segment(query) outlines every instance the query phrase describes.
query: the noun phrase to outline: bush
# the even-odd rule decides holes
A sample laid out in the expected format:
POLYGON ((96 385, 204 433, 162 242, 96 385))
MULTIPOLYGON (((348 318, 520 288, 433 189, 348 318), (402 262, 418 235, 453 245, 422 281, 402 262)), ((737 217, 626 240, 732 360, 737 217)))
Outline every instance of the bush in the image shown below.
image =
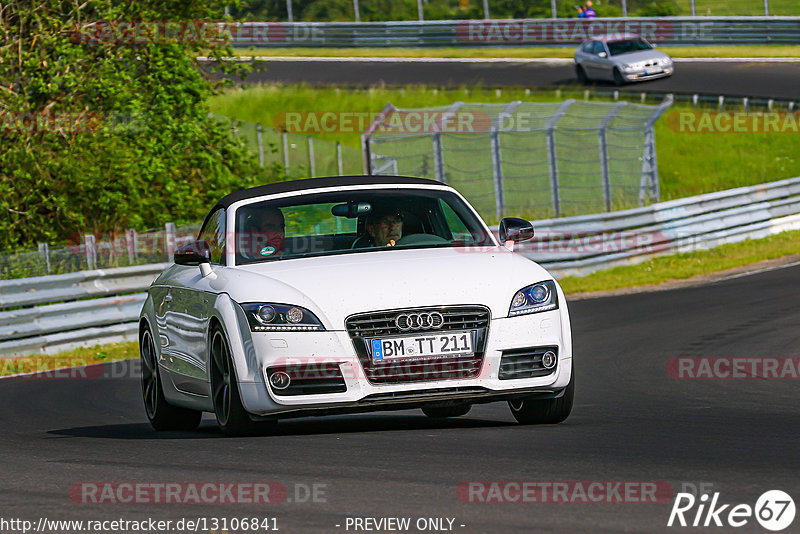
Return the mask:
MULTIPOLYGON (((215 82, 199 68, 195 56, 201 52, 213 56, 233 54, 228 44, 196 40, 143 39, 135 43, 103 38, 92 39, 86 29, 87 21, 182 21, 219 20, 226 2, 181 0, 163 3, 149 0, 121 4, 110 0, 94 0, 89 3, 70 3, 54 0, 14 1, 6 3, 0 11, 0 126, 0 191, 0 248, 30 246, 40 241, 59 242, 81 233, 118 232, 128 227, 157 227, 170 220, 179 224, 201 220, 211 203, 229 191, 275 178, 263 172, 243 144, 232 137, 228 128, 208 116, 206 100, 215 90, 215 82)), ((225 66, 230 73, 238 66, 225 66)))

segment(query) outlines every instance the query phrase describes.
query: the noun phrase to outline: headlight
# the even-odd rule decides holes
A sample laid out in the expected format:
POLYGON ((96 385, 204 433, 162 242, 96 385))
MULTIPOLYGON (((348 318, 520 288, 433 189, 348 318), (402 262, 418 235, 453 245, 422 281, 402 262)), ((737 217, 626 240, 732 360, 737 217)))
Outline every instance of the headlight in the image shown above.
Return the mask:
POLYGON ((296 306, 271 303, 247 303, 242 305, 248 320, 251 331, 320 331, 325 329, 319 319, 309 310, 296 306))
POLYGON ((553 310, 558 308, 557 294, 554 280, 549 280, 532 285, 522 289, 515 294, 512 300, 509 312, 509 317, 520 315, 553 310))

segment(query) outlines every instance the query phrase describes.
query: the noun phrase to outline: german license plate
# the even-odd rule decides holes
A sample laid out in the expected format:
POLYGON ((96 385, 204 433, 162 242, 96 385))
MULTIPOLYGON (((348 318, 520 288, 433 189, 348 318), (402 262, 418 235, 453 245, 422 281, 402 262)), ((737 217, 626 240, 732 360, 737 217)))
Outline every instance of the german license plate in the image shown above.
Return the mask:
POLYGON ((372 353, 373 360, 377 362, 401 358, 419 358, 468 354, 473 352, 473 337, 471 332, 449 332, 433 335, 420 335, 398 336, 383 338, 374 338, 368 340, 372 353))

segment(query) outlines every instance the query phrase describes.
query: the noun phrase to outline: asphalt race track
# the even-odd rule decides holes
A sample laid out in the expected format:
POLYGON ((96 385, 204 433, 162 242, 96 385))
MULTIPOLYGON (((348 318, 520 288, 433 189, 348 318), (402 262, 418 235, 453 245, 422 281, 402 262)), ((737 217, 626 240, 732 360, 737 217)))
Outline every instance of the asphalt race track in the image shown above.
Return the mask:
MULTIPOLYGON (((542 88, 564 86, 573 86, 577 83, 573 64, 566 62, 549 63, 541 62, 415 62, 411 61, 393 62, 360 62, 321 60, 309 61, 281 61, 258 62, 266 71, 252 73, 247 79, 248 84, 269 82, 296 83, 304 82, 313 85, 368 86, 379 84, 394 86, 424 84, 440 86, 531 87, 542 88)), ((694 61, 681 61, 676 64, 676 72, 672 77, 626 85, 620 90, 636 92, 642 91, 716 94, 783 99, 795 99, 800 97, 800 62, 773 63, 769 62, 728 61, 722 62, 694 61)), ((601 87, 613 87, 611 83, 597 82, 601 87)))
MULTIPOLYGON (((247 438, 224 438, 208 418, 196 433, 154 433, 147 424, 136 377, 84 379, 9 379, 0 381, 0 462, 2 469, 0 508, 21 518, 78 519, 216 517, 275 517, 283 532, 343 531, 347 516, 451 517, 456 532, 672 532, 697 529, 666 528, 672 501, 652 503, 468 503, 457 498, 456 488, 468 481, 663 481, 679 492, 683 484, 702 484, 721 493, 721 502, 751 504, 766 490, 778 488, 796 496, 800 494, 800 406, 797 380, 676 380, 667 375, 667 361, 680 356, 800 357, 800 265, 691 288, 571 302, 577 377, 576 403, 572 416, 562 425, 529 427, 515 425, 505 403, 478 406, 467 416, 453 420, 429 420, 418 411, 371 414, 282 422, 276 434, 247 438), (79 504, 70 499, 69 490, 75 483, 88 482, 127 482, 281 482, 293 501, 297 485, 323 484, 325 493, 314 502, 287 502, 271 505, 79 504)), ((766 532, 753 519, 738 532, 766 532)), ((107 366, 105 372, 125 374, 125 363, 107 366)))

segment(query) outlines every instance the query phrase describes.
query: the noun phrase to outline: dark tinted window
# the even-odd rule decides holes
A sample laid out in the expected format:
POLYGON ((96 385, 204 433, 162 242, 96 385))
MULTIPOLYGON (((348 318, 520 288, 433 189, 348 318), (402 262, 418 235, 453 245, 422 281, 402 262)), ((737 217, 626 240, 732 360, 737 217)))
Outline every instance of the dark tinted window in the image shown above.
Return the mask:
POLYGON ((598 42, 594 42, 593 44, 593 48, 592 53, 596 54, 597 55, 602 52, 605 52, 605 50, 602 43, 598 42))
POLYGON ((648 43, 640 39, 629 39, 627 40, 611 41, 607 43, 611 57, 614 56, 628 53, 652 49, 652 46, 648 43))

